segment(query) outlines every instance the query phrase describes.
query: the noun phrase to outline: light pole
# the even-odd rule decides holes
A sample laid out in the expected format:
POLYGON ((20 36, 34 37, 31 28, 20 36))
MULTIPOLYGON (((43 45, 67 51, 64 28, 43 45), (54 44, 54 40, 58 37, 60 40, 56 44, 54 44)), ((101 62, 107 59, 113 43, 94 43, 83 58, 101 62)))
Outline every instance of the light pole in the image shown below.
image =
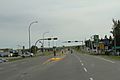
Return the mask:
POLYGON ((43 53, 44 51, 44 38, 45 34, 50 33, 48 32, 44 32, 43 35, 43 43, 42 48, 43 46, 43 53))
POLYGON ((42 44, 43 45, 43 43, 41 41, 41 39, 38 39, 35 43, 35 53, 37 53, 36 46, 38 42, 42 44))
POLYGON ((30 35, 31 37, 30 33, 30 29, 32 24, 37 23, 39 22, 37 21, 33 21, 35 22, 31 22, 28 29, 29 33, 29 50, 31 53, 31 48, 30 50, 31 46, 31 39, 30 35))

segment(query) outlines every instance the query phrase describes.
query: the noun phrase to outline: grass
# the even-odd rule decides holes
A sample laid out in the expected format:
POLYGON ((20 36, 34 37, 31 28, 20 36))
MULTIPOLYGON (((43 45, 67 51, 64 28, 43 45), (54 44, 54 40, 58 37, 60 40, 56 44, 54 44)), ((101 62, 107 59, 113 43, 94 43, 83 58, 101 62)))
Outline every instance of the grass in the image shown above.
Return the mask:
POLYGON ((51 52, 45 51, 47 52, 43 52, 43 53, 39 55, 42 56, 48 56, 53 54, 53 52, 51 52))
POLYGON ((120 60, 120 56, 117 56, 109 55, 110 56, 106 55, 102 56, 104 55, 99 55, 101 56, 108 59, 116 60, 120 60))
POLYGON ((21 58, 16 58, 8 59, 9 62, 11 62, 23 59, 25 58, 19 57, 21 58))
POLYGON ((105 53, 101 54, 97 54, 84 51, 78 50, 76 51, 82 54, 86 54, 95 56, 99 56, 104 58, 114 60, 118 60, 119 61, 120 60, 120 56, 108 55, 103 54, 105 53))

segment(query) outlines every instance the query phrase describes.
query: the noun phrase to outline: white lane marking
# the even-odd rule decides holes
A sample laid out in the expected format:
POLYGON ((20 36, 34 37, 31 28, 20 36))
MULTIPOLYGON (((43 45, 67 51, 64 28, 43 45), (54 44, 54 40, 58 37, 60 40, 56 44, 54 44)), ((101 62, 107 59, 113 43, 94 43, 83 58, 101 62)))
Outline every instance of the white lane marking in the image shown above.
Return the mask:
POLYGON ((80 59, 81 58, 76 55, 73 55, 79 60, 80 63, 83 61, 80 59))
POLYGON ((98 57, 94 57, 97 58, 108 62, 115 63, 115 62, 104 58, 98 57))
POLYGON ((81 63, 82 66, 85 64, 81 63))
POLYGON ((82 62, 80 59, 80 64, 82 62))
POLYGON ((87 70, 88 69, 84 68, 84 71, 87 72, 87 70))
POLYGON ((89 80, 95 80, 93 78, 89 78, 89 80))

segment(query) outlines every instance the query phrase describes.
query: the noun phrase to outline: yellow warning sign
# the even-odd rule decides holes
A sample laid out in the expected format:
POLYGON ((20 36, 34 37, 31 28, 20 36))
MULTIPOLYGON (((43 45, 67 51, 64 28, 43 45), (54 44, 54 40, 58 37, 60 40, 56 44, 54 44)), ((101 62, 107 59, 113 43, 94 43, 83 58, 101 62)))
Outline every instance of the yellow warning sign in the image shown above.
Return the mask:
POLYGON ((104 49, 104 43, 99 43, 99 47, 100 49, 104 49))

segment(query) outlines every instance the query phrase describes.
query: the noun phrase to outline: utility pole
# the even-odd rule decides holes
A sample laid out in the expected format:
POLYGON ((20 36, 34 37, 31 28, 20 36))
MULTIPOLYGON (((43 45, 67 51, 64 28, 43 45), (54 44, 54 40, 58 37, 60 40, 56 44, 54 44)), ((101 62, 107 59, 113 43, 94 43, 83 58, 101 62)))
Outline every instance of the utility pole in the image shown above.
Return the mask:
POLYGON ((44 38, 45 34, 50 33, 48 32, 44 32, 43 35, 43 43, 42 48, 44 53, 44 38))

